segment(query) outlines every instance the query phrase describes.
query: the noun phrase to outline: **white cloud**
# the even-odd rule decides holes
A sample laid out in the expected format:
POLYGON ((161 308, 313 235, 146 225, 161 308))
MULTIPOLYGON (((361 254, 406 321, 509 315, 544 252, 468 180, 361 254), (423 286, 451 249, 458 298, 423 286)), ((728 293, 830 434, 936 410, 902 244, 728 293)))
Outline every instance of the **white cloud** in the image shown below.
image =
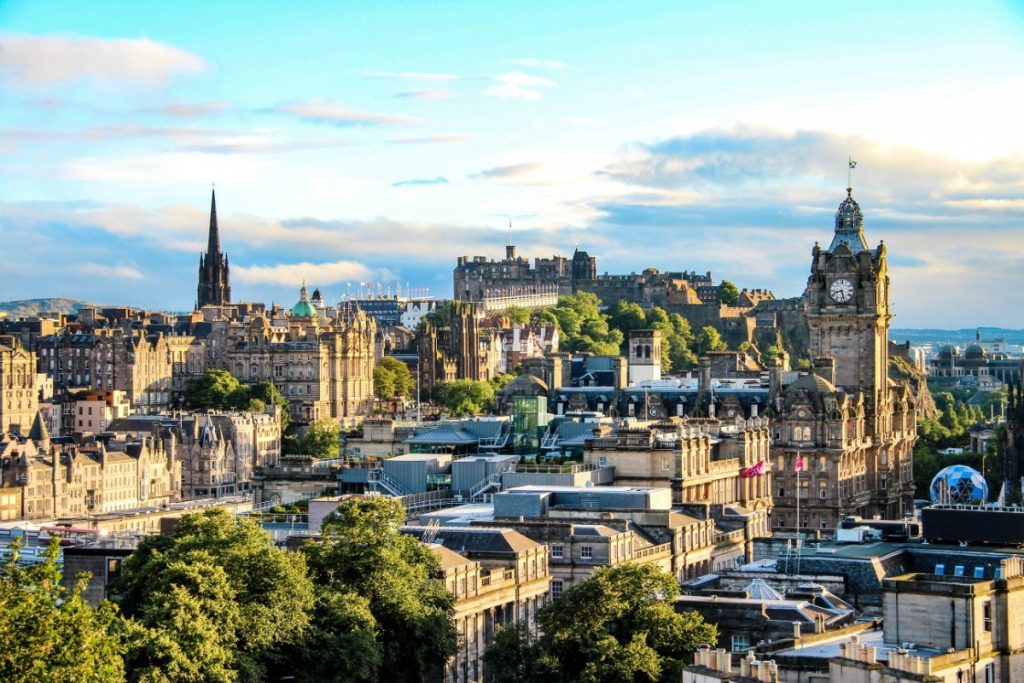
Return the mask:
POLYGON ((493 79, 492 85, 485 90, 486 94, 503 99, 517 99, 527 101, 535 101, 541 99, 543 94, 540 88, 553 87, 557 84, 548 79, 519 72, 507 72, 496 75, 493 79))
POLYGON ((232 274, 239 282, 247 284, 261 284, 283 286, 294 286, 304 280, 311 285, 325 285, 348 281, 357 281, 381 279, 390 279, 390 275, 384 271, 377 271, 355 261, 341 260, 333 262, 317 263, 306 262, 268 266, 257 265, 248 267, 232 265, 232 274))
POLYGON ((143 274, 137 269, 131 266, 102 264, 91 262, 87 262, 74 266, 71 270, 79 274, 107 278, 112 278, 134 280, 140 280, 144 279, 143 274))
POLYGON ((408 125, 422 123, 418 119, 401 116, 376 114, 356 111, 348 109, 338 104, 323 100, 316 99, 303 102, 286 103, 270 109, 274 112, 291 115, 304 120, 344 127, 359 126, 387 126, 408 125))
POLYGON ((223 113, 231 110, 234 106, 228 102, 171 102, 166 104, 145 109, 146 113, 152 113, 179 118, 191 118, 223 113))
POLYGON ((147 39, 105 39, 63 35, 37 36, 5 32, 0 34, 0 73, 4 73, 15 83, 31 86, 41 86, 84 79, 110 83, 165 83, 172 75, 204 72, 207 67, 201 57, 183 50, 147 39))

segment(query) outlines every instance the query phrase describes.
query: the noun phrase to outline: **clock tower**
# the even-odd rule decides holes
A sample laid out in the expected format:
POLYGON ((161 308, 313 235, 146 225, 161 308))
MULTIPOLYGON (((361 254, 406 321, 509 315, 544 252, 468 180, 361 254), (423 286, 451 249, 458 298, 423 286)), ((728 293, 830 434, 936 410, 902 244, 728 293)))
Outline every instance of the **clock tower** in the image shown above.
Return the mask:
POLYGON ((809 350, 812 359, 834 358, 834 385, 850 394, 863 393, 870 428, 880 426, 871 417, 887 403, 888 383, 888 330, 890 318, 886 249, 883 242, 873 251, 868 245, 863 228, 863 216, 859 205, 852 197, 852 188, 847 188, 847 196, 835 213, 835 234, 827 250, 815 244, 810 275, 804 296, 805 315, 809 330, 809 350))

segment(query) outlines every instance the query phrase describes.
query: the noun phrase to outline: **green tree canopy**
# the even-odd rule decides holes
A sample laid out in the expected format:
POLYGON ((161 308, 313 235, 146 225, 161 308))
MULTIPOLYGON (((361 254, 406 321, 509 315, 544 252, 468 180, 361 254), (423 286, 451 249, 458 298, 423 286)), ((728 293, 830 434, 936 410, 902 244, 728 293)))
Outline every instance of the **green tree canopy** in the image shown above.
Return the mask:
POLYGON ((467 380, 456 380, 451 382, 441 383, 435 386, 433 392, 435 401, 445 408, 448 413, 454 416, 460 416, 474 415, 480 413, 490 406, 493 400, 495 392, 495 385, 490 382, 467 380))
POLYGON ((494 672, 493 683, 575 682, 592 683, 678 681, 683 667, 699 644, 717 642, 717 628, 708 624, 694 611, 678 612, 673 604, 680 591, 673 575, 653 566, 630 563, 611 568, 601 568, 590 578, 565 591, 561 597, 542 608, 538 615, 539 637, 531 642, 525 629, 510 629, 500 633, 484 657, 494 672))
POLYGON ((441 669, 448 657, 454 654, 457 640, 451 617, 454 599, 435 575, 439 568, 437 559, 427 546, 399 531, 405 520, 405 512, 398 500, 386 497, 348 498, 323 522, 321 538, 303 547, 315 583, 326 592, 340 591, 347 596, 339 610, 329 609, 329 614, 342 614, 335 624, 330 618, 318 624, 332 644, 348 633, 363 645, 373 623, 376 647, 360 653, 351 642, 347 643, 360 659, 346 664, 367 673, 386 661, 387 680, 400 683, 425 681, 441 669), (368 608, 372 621, 366 615, 364 608, 368 608))
POLYGON ((282 652, 301 638, 309 623, 313 602, 313 587, 306 574, 304 557, 277 548, 267 533, 253 521, 236 517, 220 508, 183 516, 170 536, 147 536, 125 561, 121 577, 111 585, 111 593, 127 616, 134 617, 140 626, 128 656, 134 679, 148 683, 187 681, 261 681, 282 665, 282 652))
POLYGON ((512 306, 504 311, 503 315, 508 318, 509 322, 514 325, 525 325, 529 324, 531 318, 531 314, 530 310, 522 307, 512 306))
POLYGON ((335 420, 328 418, 322 418, 309 425, 308 429, 298 442, 299 453, 313 456, 317 459, 332 459, 340 457, 341 444, 340 439, 340 424, 335 420))
POLYGON ((242 386, 239 381, 226 371, 222 370, 207 370, 202 376, 192 379, 187 383, 185 391, 185 401, 189 408, 201 410, 223 410, 233 408, 242 390, 242 386))
POLYGON ((739 301, 739 290, 735 284, 727 280, 723 280, 718 287, 718 292, 720 303, 730 306, 736 306, 739 301))
POLYGON ((415 392, 415 379, 406 364, 399 360, 385 355, 375 366, 373 371, 374 389, 375 397, 384 400, 400 397, 409 397, 415 392))
POLYGON ((768 367, 774 360, 782 355, 783 351, 779 346, 773 344, 766 349, 761 355, 760 362, 768 367))
POLYGON ((696 350, 697 356, 703 356, 710 352, 722 351, 726 350, 727 346, 716 329, 711 326, 703 326, 695 341, 696 350))
POLYGON ((19 565, 21 541, 15 538, 10 554, 0 566, 0 680, 10 683, 116 683, 125 680, 123 654, 126 648, 120 635, 124 630, 115 607, 106 601, 94 608, 80 596, 88 577, 82 577, 70 592, 62 587, 60 570, 57 565, 61 548, 55 538, 47 549, 42 562, 27 567, 19 565))
POLYGON ((620 330, 609 327, 607 316, 600 312, 601 303, 597 296, 588 292, 578 292, 572 295, 559 297, 558 305, 548 310, 555 320, 560 332, 560 345, 563 350, 574 352, 590 352, 601 355, 619 355, 624 337, 620 330))

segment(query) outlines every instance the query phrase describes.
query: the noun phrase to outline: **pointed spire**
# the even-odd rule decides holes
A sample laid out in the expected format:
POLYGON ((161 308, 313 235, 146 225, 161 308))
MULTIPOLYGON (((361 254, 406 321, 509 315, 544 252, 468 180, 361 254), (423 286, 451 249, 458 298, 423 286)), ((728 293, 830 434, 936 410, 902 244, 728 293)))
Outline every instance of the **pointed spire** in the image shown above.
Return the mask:
POLYGON ((216 209, 216 205, 215 190, 211 190, 211 207, 208 246, 208 255, 220 254, 219 233, 216 209))
POLYGON ((32 441, 39 442, 49 442, 50 438, 45 422, 42 417, 42 413, 37 411, 31 428, 28 436, 32 441))

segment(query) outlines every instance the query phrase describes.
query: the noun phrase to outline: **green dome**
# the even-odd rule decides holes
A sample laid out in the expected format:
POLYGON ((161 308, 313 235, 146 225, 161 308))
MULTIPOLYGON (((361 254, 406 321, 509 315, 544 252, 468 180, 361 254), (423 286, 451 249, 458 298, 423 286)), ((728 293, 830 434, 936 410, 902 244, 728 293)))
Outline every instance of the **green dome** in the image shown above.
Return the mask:
POLYGON ((317 313, 316 309, 309 300, 305 283, 304 281, 300 291, 300 300, 292 307, 290 315, 294 318, 312 318, 317 317, 317 313))

